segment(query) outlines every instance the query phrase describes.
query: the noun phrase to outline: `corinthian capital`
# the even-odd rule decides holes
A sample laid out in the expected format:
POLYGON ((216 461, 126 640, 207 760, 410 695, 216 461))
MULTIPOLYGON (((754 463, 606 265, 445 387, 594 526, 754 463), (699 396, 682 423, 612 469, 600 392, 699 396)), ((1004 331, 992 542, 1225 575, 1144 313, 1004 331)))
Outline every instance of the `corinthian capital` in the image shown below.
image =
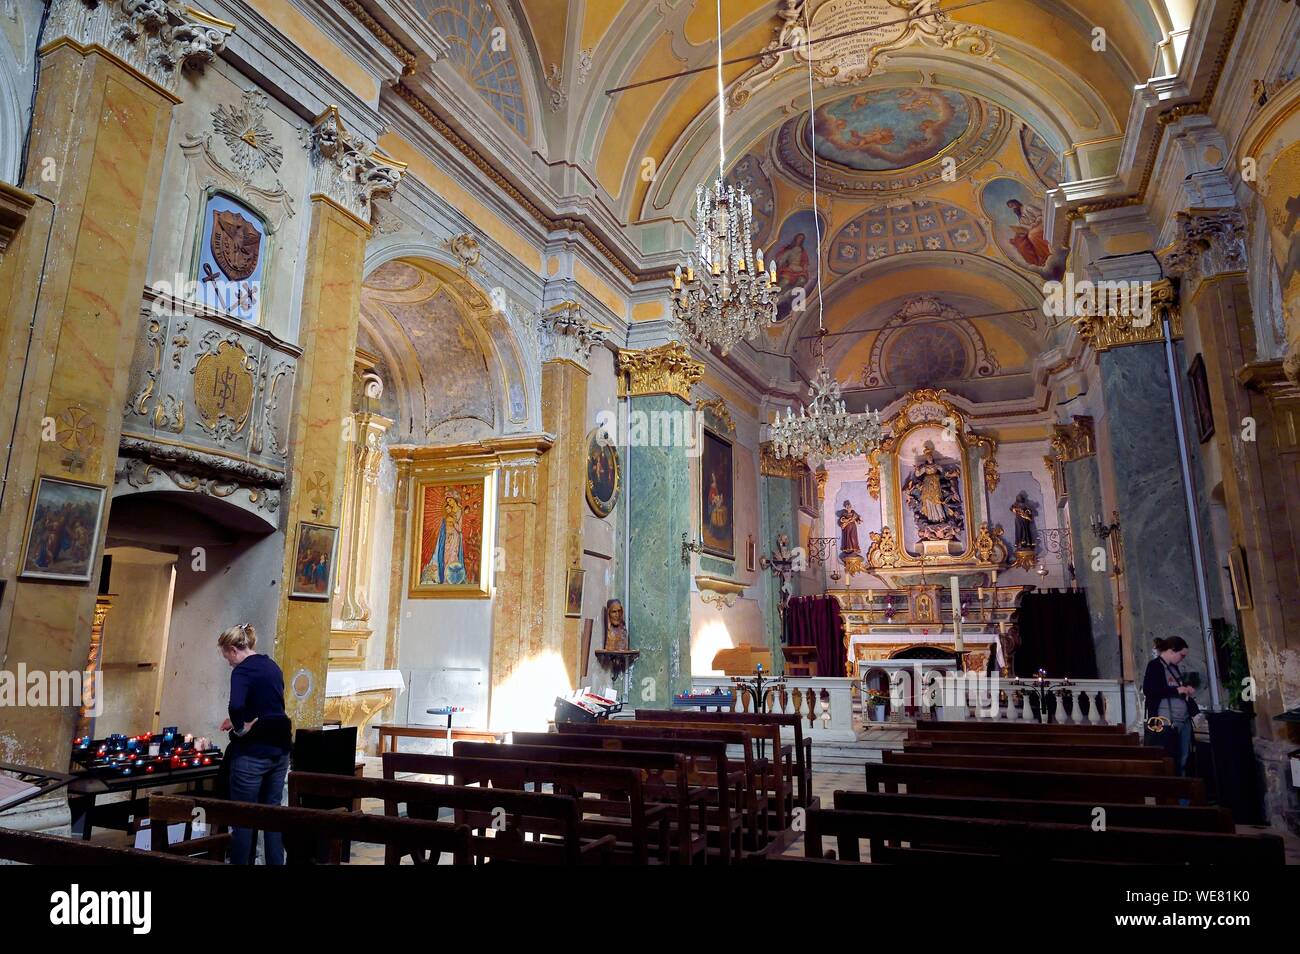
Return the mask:
POLYGON ((626 378, 626 384, 620 383, 633 396, 668 394, 689 402, 691 387, 703 377, 704 365, 691 357, 688 349, 679 342, 673 341, 661 346, 645 350, 623 350, 618 353, 618 373, 626 378))
POLYGON ((541 334, 542 358, 543 362, 554 360, 569 360, 585 368, 593 347, 604 339, 603 331, 593 328, 591 321, 581 313, 579 303, 565 300, 539 315, 538 323, 541 334))
POLYGON ((1175 217, 1177 230, 1174 242, 1161 253, 1160 259, 1167 273, 1180 276, 1188 283, 1225 273, 1244 270, 1246 266, 1245 237, 1245 219, 1239 209, 1191 209, 1178 212, 1175 217))
POLYGON ((315 177, 314 193, 325 195, 367 223, 372 221, 374 199, 391 197, 405 172, 405 166, 369 144, 360 136, 346 129, 336 107, 331 106, 316 119, 310 132, 309 145, 315 177))
POLYGON ((84 47, 96 46, 108 51, 153 82, 171 92, 176 92, 180 73, 184 69, 199 71, 216 58, 235 29, 234 25, 169 0, 52 0, 47 35, 51 41, 66 39, 84 47))

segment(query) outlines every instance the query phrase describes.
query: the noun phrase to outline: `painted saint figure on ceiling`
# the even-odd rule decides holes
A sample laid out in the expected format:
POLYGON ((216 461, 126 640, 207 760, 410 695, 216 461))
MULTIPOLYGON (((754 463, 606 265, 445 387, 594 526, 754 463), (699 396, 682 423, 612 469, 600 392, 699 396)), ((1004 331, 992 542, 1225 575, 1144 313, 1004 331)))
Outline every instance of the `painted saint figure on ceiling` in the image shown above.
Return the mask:
POLYGON ((919 540, 958 540, 964 525, 964 512, 960 489, 961 470, 958 465, 937 460, 933 442, 926 441, 909 477, 902 487, 905 502, 913 515, 919 540))

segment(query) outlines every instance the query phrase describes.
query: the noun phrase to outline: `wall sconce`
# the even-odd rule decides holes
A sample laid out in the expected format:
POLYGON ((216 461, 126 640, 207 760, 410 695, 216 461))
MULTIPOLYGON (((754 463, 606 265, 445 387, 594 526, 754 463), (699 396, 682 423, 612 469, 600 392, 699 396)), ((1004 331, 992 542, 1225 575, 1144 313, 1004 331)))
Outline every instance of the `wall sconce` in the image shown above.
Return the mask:
POLYGON ((1091 524, 1091 528, 1095 536, 1100 540, 1105 540, 1109 543, 1114 575, 1121 575, 1123 554, 1122 547, 1122 535, 1119 514, 1116 509, 1112 514, 1112 522, 1104 525, 1101 513, 1094 514, 1091 524))
POLYGON ((685 530, 682 534, 681 557, 681 561, 683 565, 690 565, 690 553, 702 553, 702 543, 697 541, 693 542, 689 540, 689 532, 685 530))

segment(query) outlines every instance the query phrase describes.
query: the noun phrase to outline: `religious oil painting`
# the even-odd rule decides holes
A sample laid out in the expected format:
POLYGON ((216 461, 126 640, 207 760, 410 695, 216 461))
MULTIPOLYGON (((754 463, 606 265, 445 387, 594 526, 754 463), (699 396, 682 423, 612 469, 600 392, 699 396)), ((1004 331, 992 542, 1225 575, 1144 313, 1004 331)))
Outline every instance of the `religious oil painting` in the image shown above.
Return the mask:
POLYGON ((1044 201, 1041 194, 1033 193, 1020 181, 1006 177, 991 179, 984 187, 980 197, 982 207, 1000 251, 1016 266, 1049 281, 1059 281, 1063 275, 1068 250, 1054 248, 1045 232, 1044 201))
POLYGON ((493 500, 490 479, 481 473, 420 478, 416 481, 412 513, 412 552, 408 591, 411 598, 487 598, 490 594, 493 500))
POLYGON ((818 157, 861 172, 882 172, 905 169, 933 159, 953 144, 970 125, 973 112, 969 99, 959 92, 925 87, 899 87, 864 91, 818 107, 815 118, 815 146, 818 157))
POLYGON ((299 529, 292 588, 289 594, 291 598, 307 600, 331 600, 336 557, 338 531, 336 527, 307 523, 301 523, 299 529))
POLYGON ((793 213, 786 218, 768 256, 768 261, 775 263, 777 283, 781 290, 778 300, 777 321, 784 320, 794 314, 815 306, 812 297, 815 284, 815 265, 819 218, 821 234, 827 235, 824 217, 815 218, 810 208, 793 213))
POLYGON ((620 464, 617 447, 607 439, 603 439, 601 429, 593 429, 588 436, 587 443, 588 447, 586 471, 586 499, 591 510, 599 517, 609 517, 617 503, 621 478, 620 464))
POLYGON ((702 543, 704 552, 729 559, 735 559, 733 448, 732 442, 705 427, 703 434, 703 446, 701 456, 701 507, 702 543))
POLYGON ((584 587, 585 583, 585 570, 571 566, 567 572, 566 583, 566 605, 565 614, 566 618, 577 618, 581 617, 584 587))
POLYGON ((89 582, 92 576, 106 493, 103 487, 43 476, 39 480, 33 505, 20 577, 26 579, 56 581, 89 582))

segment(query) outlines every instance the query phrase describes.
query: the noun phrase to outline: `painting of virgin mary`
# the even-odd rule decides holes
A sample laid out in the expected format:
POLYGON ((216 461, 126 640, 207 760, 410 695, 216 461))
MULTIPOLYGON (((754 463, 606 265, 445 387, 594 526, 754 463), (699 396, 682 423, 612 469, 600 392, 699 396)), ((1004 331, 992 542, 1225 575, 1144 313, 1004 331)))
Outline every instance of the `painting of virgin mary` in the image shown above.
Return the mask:
POLYGON ((488 595, 488 575, 491 561, 484 558, 490 546, 491 501, 487 494, 492 481, 482 478, 446 479, 433 478, 421 482, 416 486, 410 590, 411 597, 484 597, 488 595))

